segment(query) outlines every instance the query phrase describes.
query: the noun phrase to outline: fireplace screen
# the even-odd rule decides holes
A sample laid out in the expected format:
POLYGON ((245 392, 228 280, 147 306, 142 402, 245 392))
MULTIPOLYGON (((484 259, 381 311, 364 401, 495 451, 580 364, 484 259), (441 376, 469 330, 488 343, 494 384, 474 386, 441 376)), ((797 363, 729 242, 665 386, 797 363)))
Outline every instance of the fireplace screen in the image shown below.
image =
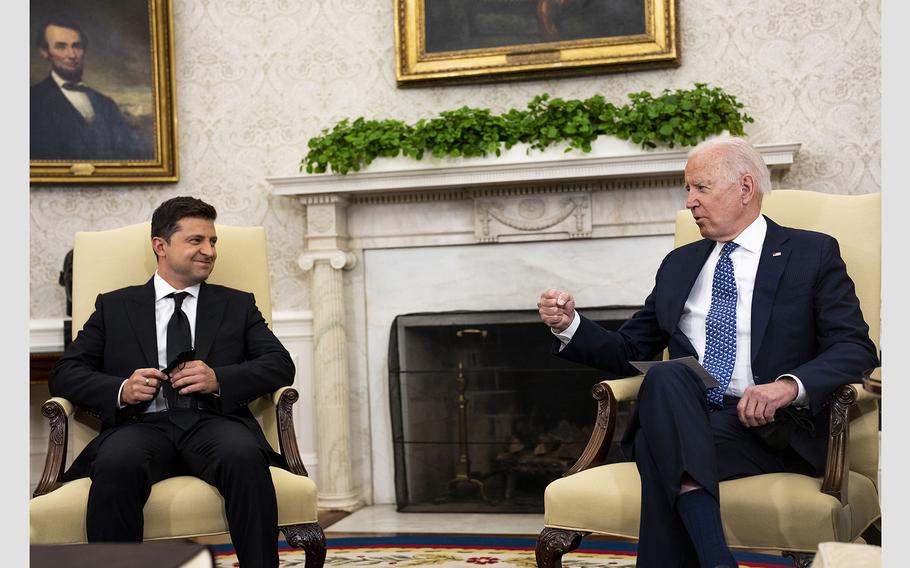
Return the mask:
MULTIPOLYGON (((581 454, 590 435, 597 408, 591 394, 592 386, 610 375, 563 360, 552 354, 555 339, 534 311, 517 312, 457 312, 403 315, 393 321, 389 348, 390 401, 395 463, 395 485, 398 510, 412 512, 543 512, 543 488, 571 467, 581 454)), ((617 329, 637 307, 585 308, 585 315, 609 329, 617 329)), ((623 433, 631 408, 620 404, 616 433, 623 433)), ((623 460, 617 443, 612 444, 606 462, 623 460)))

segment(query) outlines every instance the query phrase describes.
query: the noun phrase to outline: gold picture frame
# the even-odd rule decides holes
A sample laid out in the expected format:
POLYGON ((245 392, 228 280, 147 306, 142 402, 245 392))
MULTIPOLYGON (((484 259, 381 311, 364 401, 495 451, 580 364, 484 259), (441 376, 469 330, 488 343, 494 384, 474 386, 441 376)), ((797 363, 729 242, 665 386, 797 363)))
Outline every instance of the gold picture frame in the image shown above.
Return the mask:
POLYGON ((651 68, 678 66, 677 0, 396 0, 395 21, 396 76, 399 87, 488 82, 507 80, 560 77, 651 68))
POLYGON ((178 181, 177 122, 175 104, 173 18, 172 0, 147 0, 143 2, 112 2, 101 0, 30 0, 32 39, 30 106, 30 183, 35 184, 121 184, 178 181))

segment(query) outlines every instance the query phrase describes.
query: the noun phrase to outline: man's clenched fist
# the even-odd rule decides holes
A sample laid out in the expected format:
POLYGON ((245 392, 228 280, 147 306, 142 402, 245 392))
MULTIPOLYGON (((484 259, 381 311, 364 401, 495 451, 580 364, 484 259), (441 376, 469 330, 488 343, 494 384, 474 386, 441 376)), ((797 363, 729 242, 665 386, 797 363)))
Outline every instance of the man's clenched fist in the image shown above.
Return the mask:
POLYGON ((572 322, 575 315, 575 302, 574 298, 570 293, 554 289, 549 289, 541 294, 538 301, 539 315, 543 322, 557 332, 563 332, 572 322))

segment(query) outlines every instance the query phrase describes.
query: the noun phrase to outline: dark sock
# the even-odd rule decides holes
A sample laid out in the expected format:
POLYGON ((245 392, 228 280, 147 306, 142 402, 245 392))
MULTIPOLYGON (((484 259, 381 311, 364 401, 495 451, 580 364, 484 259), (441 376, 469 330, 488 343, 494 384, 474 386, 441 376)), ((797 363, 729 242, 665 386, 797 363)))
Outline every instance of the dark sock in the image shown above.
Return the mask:
POLYGON ((701 568, 712 568, 725 565, 733 568, 737 566, 736 562, 726 543, 721 520, 719 503, 703 488, 686 492, 677 497, 676 508, 689 534, 698 555, 701 568))

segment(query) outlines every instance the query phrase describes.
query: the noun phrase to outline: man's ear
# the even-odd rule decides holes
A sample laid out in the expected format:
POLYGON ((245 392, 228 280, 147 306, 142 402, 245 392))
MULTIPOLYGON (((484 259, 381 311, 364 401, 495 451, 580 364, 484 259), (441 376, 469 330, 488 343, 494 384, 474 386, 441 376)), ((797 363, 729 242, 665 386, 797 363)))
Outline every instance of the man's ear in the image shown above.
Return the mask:
POLYGON ((741 197, 743 205, 747 205, 755 199, 756 189, 754 179, 749 173, 742 175, 740 189, 741 193, 741 197))
POLYGON ((153 251, 158 258, 165 256, 165 248, 167 244, 166 240, 160 237, 152 237, 152 245, 153 251))
POLYGON ((42 47, 39 47, 39 52, 41 55, 43 59, 48 60, 50 59, 50 55, 48 50, 42 47))

